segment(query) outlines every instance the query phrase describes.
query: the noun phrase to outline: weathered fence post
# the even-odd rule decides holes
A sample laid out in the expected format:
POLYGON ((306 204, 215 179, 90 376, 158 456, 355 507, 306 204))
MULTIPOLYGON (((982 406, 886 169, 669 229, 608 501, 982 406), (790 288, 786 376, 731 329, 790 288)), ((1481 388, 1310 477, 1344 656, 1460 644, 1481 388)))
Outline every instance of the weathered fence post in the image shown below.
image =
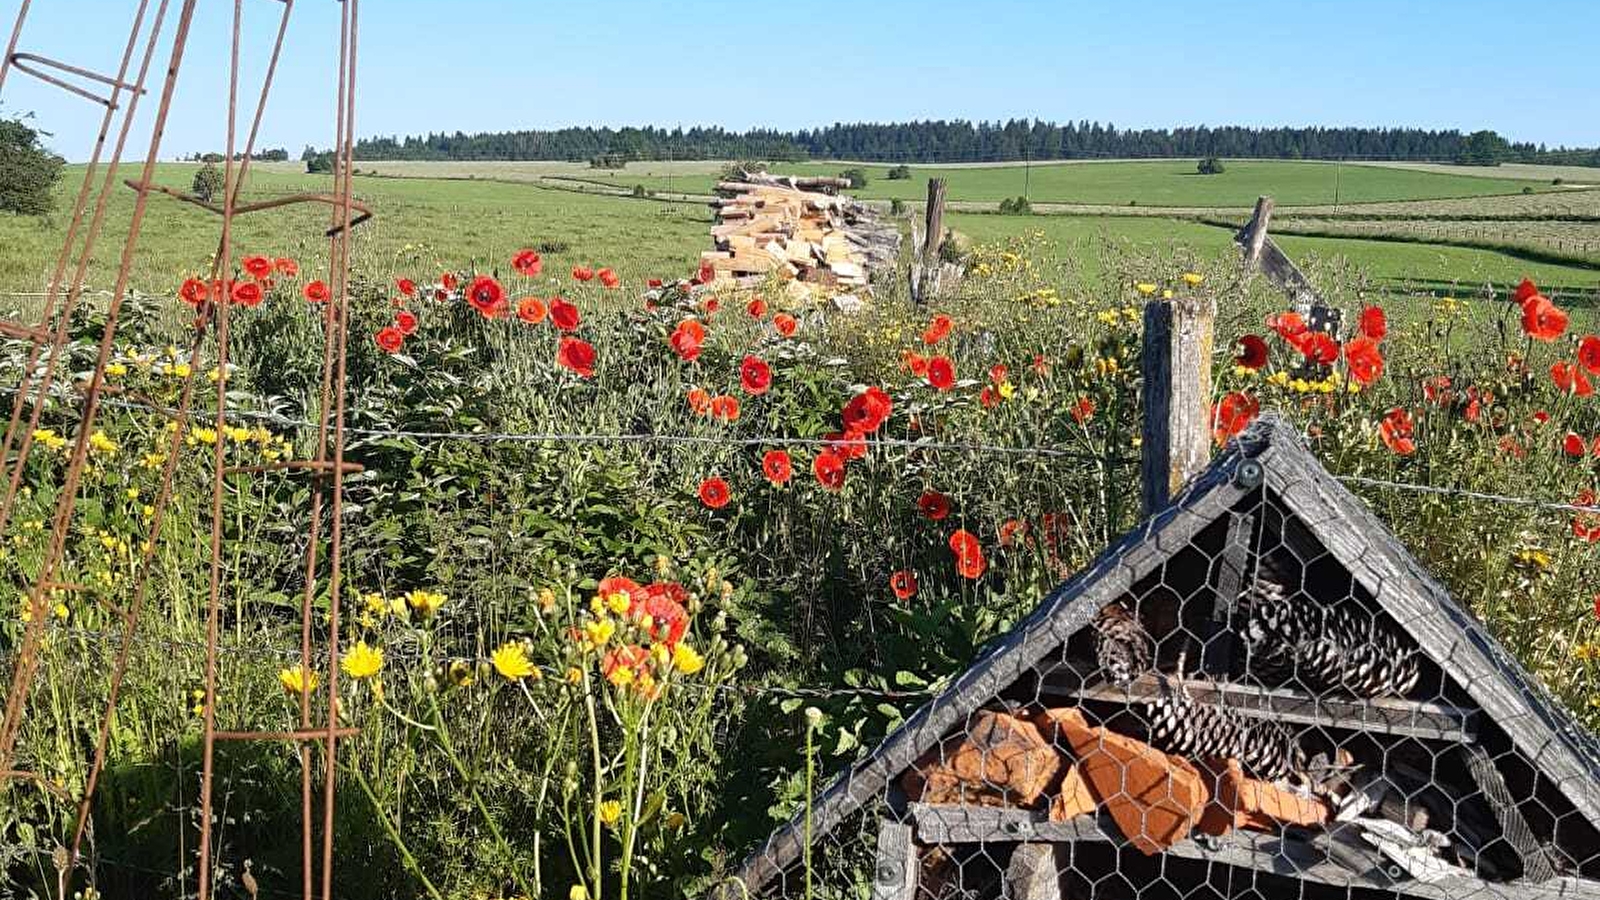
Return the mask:
POLYGON ((944 178, 930 178, 928 184, 924 238, 912 287, 913 299, 920 304, 938 292, 941 273, 940 251, 943 243, 944 231, 942 222, 945 202, 946 184, 944 178))
POLYGON ((1245 242, 1243 263, 1246 269, 1253 269, 1257 267, 1267 236, 1269 223, 1274 207, 1274 203, 1270 196, 1262 196, 1258 198, 1251 221, 1250 230, 1245 242))
POLYGON ((1210 460, 1211 359, 1214 343, 1215 305, 1210 301, 1194 295, 1169 299, 1152 300, 1145 306, 1142 357, 1143 390, 1142 465, 1142 508, 1146 516, 1163 508, 1181 485, 1204 469, 1210 460))

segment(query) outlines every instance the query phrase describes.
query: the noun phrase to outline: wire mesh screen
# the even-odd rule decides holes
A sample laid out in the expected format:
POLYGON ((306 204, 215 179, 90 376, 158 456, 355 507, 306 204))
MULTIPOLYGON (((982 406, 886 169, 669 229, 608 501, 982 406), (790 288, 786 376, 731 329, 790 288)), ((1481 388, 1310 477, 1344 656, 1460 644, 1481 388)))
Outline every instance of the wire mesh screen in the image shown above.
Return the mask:
POLYGON ((1036 614, 988 651, 958 682, 808 805, 746 862, 742 883, 762 897, 972 898, 1330 896, 1452 896, 1592 893, 1600 865, 1594 748, 1475 624, 1314 464, 1279 446, 1253 460, 1237 454, 1220 462, 1169 512, 1135 532, 1046 600, 1036 614))

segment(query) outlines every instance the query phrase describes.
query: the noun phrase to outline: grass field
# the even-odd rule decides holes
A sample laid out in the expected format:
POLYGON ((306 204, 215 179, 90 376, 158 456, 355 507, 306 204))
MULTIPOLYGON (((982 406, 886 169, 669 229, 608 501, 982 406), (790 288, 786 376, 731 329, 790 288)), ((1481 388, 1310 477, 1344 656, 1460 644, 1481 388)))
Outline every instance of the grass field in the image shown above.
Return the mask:
MULTIPOLYGON (((910 179, 889 180, 886 166, 864 166, 870 182, 856 193, 863 198, 919 200, 926 196, 926 178, 944 177, 951 200, 994 202, 1026 194, 1033 202, 1157 206, 1249 206, 1261 194, 1271 194, 1281 206, 1345 203, 1452 198, 1553 190, 1549 178, 1523 179, 1469 176, 1422 170, 1285 161, 1227 161, 1227 172, 1214 176, 1197 175, 1193 159, 974 168, 918 167, 910 179)), ((625 188, 637 184, 656 191, 709 193, 715 174, 647 174, 630 169, 615 171, 594 170, 567 176, 625 188)), ((846 163, 805 163, 774 166, 774 171, 812 175, 836 175, 846 163)))
MULTIPOLYGON (((575 264, 611 265, 634 285, 646 278, 686 274, 708 242, 709 212, 697 203, 662 202, 548 189, 544 177, 578 169, 567 163, 438 164, 409 162, 389 171, 414 177, 357 178, 356 193, 375 208, 375 219, 357 228, 355 266, 374 278, 428 271, 446 263, 496 265, 524 245, 546 249, 547 272, 560 273, 575 264)), ((1543 282, 1588 292, 1600 281, 1600 271, 1481 249, 1370 240, 1284 236, 1290 252, 1349 261, 1380 285, 1504 283, 1530 274, 1543 282)), ((1189 247, 1204 253, 1231 253, 1227 229, 1167 218, 1099 215, 1011 217, 955 212, 952 225, 979 242, 1041 230, 1089 276, 1097 270, 1093 243, 1104 240, 1189 247)), ((185 274, 205 270, 215 246, 215 219, 208 214, 157 196, 152 204, 133 272, 133 287, 152 292, 170 291, 185 274)), ((47 219, 0 217, 0 291, 36 291, 46 283, 81 169, 74 166, 62 182, 57 215, 47 219)), ((328 208, 303 205, 239 219, 236 250, 294 256, 312 262, 325 257, 328 208)), ((1593 204, 1600 192, 1568 191, 1470 200, 1389 201, 1377 209, 1418 216, 1563 214, 1581 200, 1593 204)), ((328 188, 327 176, 307 176, 294 163, 260 166, 251 173, 245 196, 255 198, 328 188)), ((1141 175, 1153 184, 1139 190, 1153 196, 1168 177, 1186 186, 1202 179, 1174 173, 1178 164, 1098 164, 1044 166, 1034 173, 1110 173, 1127 180, 1141 175)), ((1294 189, 1294 181, 1327 166, 1263 163, 1261 180, 1249 183, 1250 165, 1231 166, 1223 179, 1238 179, 1238 198, 1294 189)), ((1492 184, 1494 180, 1401 172, 1399 180, 1368 182, 1367 191, 1388 183, 1392 197, 1416 193, 1432 182, 1492 184)), ((88 277, 90 287, 109 288, 121 245, 120 232, 108 227, 88 277)), ((652 177, 709 180, 714 163, 669 163, 652 177)), ((187 189, 194 166, 163 163, 157 181, 187 189)), ((114 194, 108 222, 125 222, 133 204, 131 191, 114 194)), ((975 179, 1010 177, 1003 168, 963 169, 952 176, 975 179)), ((1396 170, 1352 168, 1347 171, 1387 180, 1396 170)), ((1425 227, 1450 235, 1464 226, 1429 222, 1425 227)), ((1509 234, 1528 233, 1529 224, 1503 225, 1509 234)), ((899 187, 905 182, 876 181, 868 187, 899 187)), ((1361 225, 1339 222, 1338 227, 1360 232, 1361 225)))

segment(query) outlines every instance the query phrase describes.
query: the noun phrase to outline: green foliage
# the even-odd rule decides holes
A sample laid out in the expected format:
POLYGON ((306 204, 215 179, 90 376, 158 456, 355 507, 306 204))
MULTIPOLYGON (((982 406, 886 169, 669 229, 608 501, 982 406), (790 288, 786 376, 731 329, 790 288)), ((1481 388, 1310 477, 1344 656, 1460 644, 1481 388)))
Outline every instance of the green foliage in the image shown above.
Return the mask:
POLYGON ((589 167, 593 169, 620 170, 626 167, 628 160, 627 155, 620 153, 603 153, 594 155, 589 158, 589 167))
POLYGON ((1480 130, 1467 136, 1455 157, 1455 161, 1460 165, 1479 166, 1498 166, 1508 158, 1513 158, 1511 145, 1494 131, 1480 130))
POLYGON ((0 211, 8 211, 24 215, 39 215, 52 211, 54 203, 53 189, 60 177, 64 160, 46 150, 40 139, 41 134, 20 119, 0 119, 0 211))
POLYGON ((1208 156, 1201 159, 1197 165, 1197 173, 1203 175, 1218 175, 1225 173, 1225 167, 1222 161, 1218 157, 1212 156, 1208 156))
POLYGON ((837 176, 848 181, 850 189, 859 189, 867 186, 869 179, 865 170, 858 167, 854 167, 843 170, 837 176))
POLYGON ((902 164, 888 168, 885 177, 889 180, 906 180, 911 178, 911 170, 909 166, 902 164))
POLYGON ((899 198, 893 198, 890 202, 890 214, 893 216, 901 216, 905 214, 907 209, 905 201, 899 198))
POLYGON ((305 159, 305 171, 309 174, 328 174, 333 173, 335 168, 334 155, 330 152, 322 152, 305 159))
POLYGON ((219 198, 224 188, 224 174, 217 166, 210 162, 206 162, 196 171, 192 182, 191 191, 198 198, 209 202, 215 198, 219 198))
POLYGON ((1018 197, 1002 199, 997 210, 1004 215, 1032 215, 1032 209, 1030 201, 1025 197, 1018 197))

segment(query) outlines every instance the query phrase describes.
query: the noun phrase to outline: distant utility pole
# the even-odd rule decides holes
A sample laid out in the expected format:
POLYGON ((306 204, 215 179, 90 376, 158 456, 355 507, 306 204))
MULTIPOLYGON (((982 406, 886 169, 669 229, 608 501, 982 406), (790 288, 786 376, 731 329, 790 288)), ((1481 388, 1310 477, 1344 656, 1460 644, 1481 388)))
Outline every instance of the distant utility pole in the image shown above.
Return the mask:
POLYGON ((1335 183, 1334 211, 1337 212, 1340 201, 1340 158, 1336 157, 1334 161, 1335 183))
POLYGON ((1025 172, 1024 195, 1024 199, 1031 199, 1030 195, 1031 175, 1031 148, 1025 145, 1024 152, 1025 172))

